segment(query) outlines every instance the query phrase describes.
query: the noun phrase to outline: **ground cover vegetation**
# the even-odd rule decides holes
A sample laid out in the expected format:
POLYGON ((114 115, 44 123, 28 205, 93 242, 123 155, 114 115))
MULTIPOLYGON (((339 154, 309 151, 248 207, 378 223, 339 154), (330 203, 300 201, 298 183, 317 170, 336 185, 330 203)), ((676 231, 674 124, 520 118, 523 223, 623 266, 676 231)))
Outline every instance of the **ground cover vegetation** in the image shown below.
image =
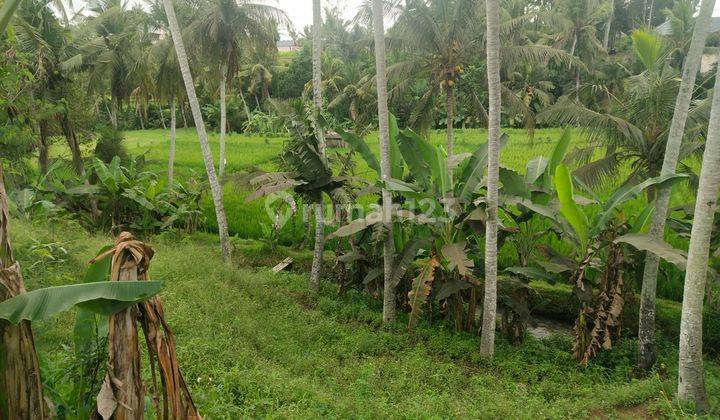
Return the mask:
POLYGON ((0 326, 30 350, 0 366, 12 372, 38 371, 43 382, 0 380, 0 397, 9 402, 12 390, 28 387, 28 407, 0 403, 0 415, 75 418, 145 412, 164 418, 288 416, 549 417, 717 416, 720 411, 720 255, 717 214, 720 102, 716 61, 720 48, 720 20, 713 17, 714 0, 599 1, 365 0, 351 21, 334 5, 313 1, 314 25, 299 29, 278 5, 233 0, 149 1, 143 7, 103 0, 80 7, 49 0, 7 0, 0 11, 0 160, 1 176, 0 279, 9 292, 0 296, 0 326), (138 350, 139 330, 147 340, 149 354, 138 350))

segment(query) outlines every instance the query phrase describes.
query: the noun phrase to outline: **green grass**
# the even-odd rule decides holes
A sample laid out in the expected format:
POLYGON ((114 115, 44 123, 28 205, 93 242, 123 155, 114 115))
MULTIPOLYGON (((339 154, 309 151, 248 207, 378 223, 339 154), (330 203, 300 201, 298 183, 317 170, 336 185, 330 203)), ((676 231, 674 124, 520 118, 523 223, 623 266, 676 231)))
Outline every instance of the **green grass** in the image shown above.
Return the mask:
MULTIPOLYGON (((225 205, 231 234, 246 238, 260 239, 264 236, 258 222, 270 223, 261 199, 252 203, 245 203, 245 198, 251 191, 248 173, 277 170, 274 159, 282 149, 284 139, 230 134, 227 139, 227 176, 224 182, 225 205)), ((537 129, 534 141, 529 141, 526 131, 517 129, 506 130, 509 136, 508 144, 501 152, 501 162, 504 166, 523 172, 527 161, 538 155, 548 156, 562 133, 560 129, 537 129)), ((168 154, 168 132, 163 129, 125 132, 127 150, 133 155, 145 154, 150 169, 162 176, 166 175, 168 154)), ((202 176, 205 171, 195 130, 191 128, 178 130, 176 158, 176 172, 181 179, 195 174, 202 176)), ((486 130, 456 130, 456 149, 458 153, 471 152, 487 140, 486 130)), ((205 209, 210 229, 217 229, 211 200, 206 196, 205 209)), ((360 160, 355 171, 357 175, 375 179, 375 173, 360 160)), ((432 131, 429 136, 432 144, 445 145, 445 131, 432 131)), ((211 148, 217 165, 219 149, 219 136, 215 133, 210 133, 211 148)), ((301 231, 288 227, 293 232, 282 232, 287 244, 297 238, 301 231)), ((372 134, 366 139, 372 150, 379 150, 377 134, 372 134)))
MULTIPOLYGON (((184 238, 166 233, 149 241, 156 251, 151 267, 151 278, 164 281, 163 299, 169 323, 176 334, 180 363, 202 415, 208 419, 231 419, 245 417, 437 418, 444 417, 483 418, 579 418, 602 415, 623 416, 631 409, 642 414, 682 415, 666 395, 674 395, 676 351, 663 346, 659 373, 642 380, 630 379, 634 343, 628 339, 611 352, 603 353, 590 368, 578 368, 570 356, 570 340, 558 337, 545 341, 530 339, 518 349, 499 339, 494 362, 479 358, 477 337, 466 334, 456 334, 440 326, 421 325, 413 332, 408 332, 402 323, 385 327, 380 324, 381 302, 355 292, 339 297, 336 286, 326 282, 315 304, 306 296, 306 275, 291 274, 271 275, 267 268, 226 267, 218 257, 216 237, 203 233, 184 238)), ((112 239, 88 234, 69 222, 48 225, 12 220, 11 235, 18 259, 22 264, 28 289, 77 282, 81 277, 87 260, 112 239), (62 242, 67 254, 55 251, 65 261, 53 263, 50 256, 32 251, 33 244, 62 242)), ((33 324, 46 382, 52 387, 67 381, 72 357, 72 313, 33 324)), ((708 384, 714 410, 720 409, 720 366, 708 363, 708 384)))

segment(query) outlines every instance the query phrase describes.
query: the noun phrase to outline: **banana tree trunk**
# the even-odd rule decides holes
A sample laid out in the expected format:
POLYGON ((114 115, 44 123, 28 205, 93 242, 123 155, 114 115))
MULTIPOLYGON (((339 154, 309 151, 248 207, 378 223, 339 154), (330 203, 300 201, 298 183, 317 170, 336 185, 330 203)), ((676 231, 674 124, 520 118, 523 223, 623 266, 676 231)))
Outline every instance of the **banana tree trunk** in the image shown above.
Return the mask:
MULTIPOLYGON (((390 147, 389 120, 387 82, 385 32, 384 27, 384 9, 382 0, 373 0, 373 21, 378 102, 378 113, 380 138, 381 178, 386 181, 391 177, 390 147)), ((396 286, 392 280, 392 275, 395 250, 392 231, 393 226, 391 217, 392 203, 392 194, 384 187, 382 191, 383 207, 383 222, 387 233, 383 245, 384 267, 383 322, 393 322, 396 318, 396 286)), ((355 107, 355 98, 351 104, 351 112, 355 107)))
MULTIPOLYGON (((700 9, 695 26, 692 39, 683 70, 682 79, 668 136, 661 175, 675 174, 678 161, 696 78, 699 70, 715 0, 703 0, 700 9)), ((659 258, 649 251, 646 256, 640 302, 638 341, 638 368, 647 369, 653 365, 656 359, 655 344, 655 314, 657 279, 659 264, 659 258)), ((668 211, 671 189, 667 187, 659 187, 649 234, 658 239, 663 239, 668 211)))
MULTIPOLYGON (((24 320, 18 325, 14 325, 4 320, 0 320, 0 378, 0 418, 9 419, 43 419, 50 418, 44 399, 39 365, 30 322, 24 320)), ((9 237, 9 210, 2 170, 0 166, 0 302, 1 302, 26 292, 19 264, 15 261, 9 237)))
MULTIPOLYGON (((318 140, 319 152, 324 158, 325 154, 325 142, 323 130, 319 123, 319 116, 323 106, 321 86, 322 79, 321 66, 321 53, 322 49, 321 36, 322 24, 320 0, 313 0, 313 55, 312 59, 313 75, 313 92, 315 107, 315 117, 314 115, 315 132, 318 140)), ((319 293, 321 272, 323 263, 323 255, 325 239, 324 234, 324 221, 322 199, 321 195, 315 205, 316 222, 315 233, 314 255, 309 283, 309 287, 311 294, 317 295, 319 293)))
POLYGON ((694 402, 697 410, 705 412, 709 407, 705 386, 703 362, 702 323, 703 304, 707 275, 711 236, 713 229, 714 218, 717 208, 717 199, 720 186, 720 66, 718 66, 709 126, 702 166, 693 222, 684 287, 680 332, 678 394, 680 399, 694 402))
POLYGON ((227 119, 226 96, 227 73, 228 69, 227 64, 222 64, 220 70, 221 74, 220 91, 220 114, 221 119, 220 124, 220 142, 219 165, 219 177, 222 178, 225 172, 226 154, 226 141, 227 119))
POLYGON ((446 91, 446 102, 447 124, 447 156, 453 156, 454 146, 454 126, 453 126, 455 114, 455 108, 456 104, 454 87, 450 86, 447 86, 446 91))
POLYGON ((177 120, 176 115, 176 104, 174 96, 171 101, 170 110, 170 142, 169 149, 168 172, 168 187, 172 192, 174 181, 174 164, 176 149, 176 124, 177 120))
MULTIPOLYGON (((113 398, 117 403, 112 418, 119 420, 132 420, 144 418, 144 400, 145 390, 142 382, 141 367, 141 360, 137 328, 138 314, 138 307, 134 305, 110 317, 109 325, 108 346, 109 350, 108 373, 103 387, 111 387, 113 398)), ((113 263, 111 281, 138 281, 138 267, 133 262, 133 258, 129 251, 119 251, 113 258, 113 263)), ((98 404, 103 399, 99 395, 98 404)))
POLYGON ((485 290, 480 351, 483 356, 492 357, 494 352, 497 306, 497 270, 498 248, 497 236, 498 226, 498 194, 499 172, 499 151, 501 112, 501 89, 499 43, 500 17, 499 19, 500 8, 498 0, 486 0, 487 22, 487 63, 489 98, 488 153, 487 204, 486 240, 485 259, 485 290))
POLYGON ((178 60, 186 89, 203 155, 206 170, 211 188, 219 231, 221 251, 224 261, 230 262, 231 256, 227 220, 223 200, 223 192, 219 183, 215 168, 206 130, 195 88, 181 32, 173 6, 172 0, 162 0, 168 21, 178 60))

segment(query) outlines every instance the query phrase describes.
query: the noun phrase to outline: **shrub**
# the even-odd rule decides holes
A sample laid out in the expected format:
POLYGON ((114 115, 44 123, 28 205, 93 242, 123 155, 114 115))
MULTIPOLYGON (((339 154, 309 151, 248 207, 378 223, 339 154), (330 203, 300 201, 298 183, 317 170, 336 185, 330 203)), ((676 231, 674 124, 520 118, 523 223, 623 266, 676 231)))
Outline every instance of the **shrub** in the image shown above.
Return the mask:
POLYGON ((122 132, 109 127, 104 127, 99 130, 99 136, 95 150, 95 156, 103 162, 106 163, 110 163, 116 156, 123 162, 128 160, 129 156, 123 144, 124 138, 122 132))

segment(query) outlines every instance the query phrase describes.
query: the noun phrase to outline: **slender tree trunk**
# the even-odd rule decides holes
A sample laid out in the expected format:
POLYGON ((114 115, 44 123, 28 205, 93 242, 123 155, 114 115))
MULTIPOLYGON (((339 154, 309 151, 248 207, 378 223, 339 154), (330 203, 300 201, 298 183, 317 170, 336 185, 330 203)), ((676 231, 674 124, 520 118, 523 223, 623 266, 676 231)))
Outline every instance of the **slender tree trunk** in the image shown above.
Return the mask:
POLYGON ((248 120, 250 119, 250 114, 251 112, 248 106, 243 93, 242 92, 242 88, 238 88, 238 94, 241 100, 242 106, 243 104, 243 109, 248 120))
MULTIPOLYGON (((50 417, 44 401, 40 369, 30 322, 24 320, 17 326, 5 320, 0 320, 0 419, 45 419, 50 417)), ((0 302, 26 292, 19 264, 15 261, 9 237, 9 209, 2 171, 0 166, 0 302)))
MULTIPOLYGON (((381 177, 386 182, 391 176, 389 119, 387 83, 385 35, 384 24, 384 9, 382 0, 373 0, 373 24, 376 66, 376 72, 378 103, 378 113, 380 137, 381 177)), ((383 221, 386 231, 386 237, 383 245, 384 265, 383 321, 388 323, 396 320, 396 285, 392 280, 392 275, 395 249, 392 231, 392 194, 384 187, 382 191, 383 207, 383 221)))
POLYGON ((606 23, 605 28, 603 40, 603 46, 606 51, 607 51, 609 47, 611 30, 612 25, 614 17, 614 0, 611 3, 611 8, 612 6, 611 12, 606 23))
POLYGON ((220 91, 220 114, 221 119, 220 124, 220 141, 219 164, 219 175, 222 179, 225 171, 226 153, 226 143, 227 119, 226 96, 226 89, 228 68, 227 64, 223 63, 220 69, 221 74, 220 91))
POLYGON ((702 166, 692 228, 684 288, 682 312, 680 331, 678 393, 679 399, 693 401, 698 411, 703 412, 709 409, 709 405, 704 381, 702 327, 703 300, 707 276, 711 236, 713 229, 714 218, 717 208, 717 199, 720 186, 720 66, 718 66, 709 126, 702 166))
POLYGON ((145 126, 142 113, 141 107, 142 106, 138 103, 136 107, 136 111, 139 119, 140 120, 141 130, 145 130, 145 126))
MULTIPOLYGON (((691 43, 683 70, 682 79, 669 132, 661 175, 674 174, 678 161, 696 78, 700 65, 715 0, 703 0, 700 8, 700 12, 697 18, 691 43)), ((659 264, 659 258, 649 251, 646 256, 641 294, 639 316, 638 349, 638 368, 647 369, 653 365, 656 357, 655 350, 655 314, 657 279, 659 264)), ((663 239, 668 211, 671 189, 667 187, 659 187, 649 234, 658 239, 663 239)))
POLYGON ((183 120, 183 128, 187 129, 188 128, 188 124, 186 116, 185 106, 184 105, 184 101, 181 101, 180 104, 182 120, 183 120))
POLYGON ((454 88, 450 86, 447 86, 446 91, 446 102, 447 124, 447 152, 448 156, 453 156, 454 146, 454 128, 453 124, 454 122, 456 101, 454 88))
POLYGON ((112 127, 116 130, 118 129, 118 115, 119 109, 118 111, 119 106, 117 98, 113 96, 111 99, 111 104, 110 115, 111 123, 112 127))
POLYGON ((158 104, 158 108, 161 121, 161 122, 163 129, 167 129, 167 126, 165 121, 164 112, 162 108, 163 107, 159 105, 161 104, 158 104))
POLYGON ((50 142, 49 125, 47 120, 41 119, 39 123, 39 161, 39 167, 42 174, 47 174, 49 167, 49 152, 50 142))
POLYGON ((486 0, 487 22, 487 62, 489 97, 488 162, 486 242, 485 257, 485 290, 480 351, 483 356, 492 357, 494 353, 497 305, 497 267, 498 245, 497 240, 498 218, 499 149, 501 114, 501 93, 499 40, 500 20, 499 16, 500 8, 498 0, 486 0))
POLYGON ((76 173, 80 176, 84 176, 85 172, 80 148, 74 127, 74 125, 67 114, 67 109, 66 112, 61 114, 60 119, 62 130, 72 154, 73 165, 76 173))
POLYGON ((195 89, 186 52, 174 8, 171 0, 163 0, 164 9, 166 13, 178 60, 186 89, 202 151, 205 165, 212 193, 216 214, 218 226, 222 256, 224 261, 229 262, 231 256, 227 220, 223 200, 223 192, 217 177, 208 138, 195 89))
POLYGON ((171 100, 170 111, 170 141, 169 150, 168 173, 168 189, 171 190, 173 189, 174 179, 174 164, 176 148, 176 124, 177 120, 176 115, 176 104, 174 96, 171 100))
MULTIPOLYGON (((322 78, 321 65, 321 61, 322 43, 321 39, 322 23, 320 0, 313 0, 313 15, 314 19, 313 30, 313 92, 315 107, 315 114, 314 118, 315 130, 321 155, 325 157, 325 142, 323 128, 319 123, 319 115, 322 110, 323 102, 321 87, 322 78)), ((315 237, 314 254, 309 285, 310 291, 313 295, 319 293, 321 270, 322 272, 324 244, 325 240, 324 233, 323 201, 321 195, 315 206, 316 223, 315 232, 315 237)))

